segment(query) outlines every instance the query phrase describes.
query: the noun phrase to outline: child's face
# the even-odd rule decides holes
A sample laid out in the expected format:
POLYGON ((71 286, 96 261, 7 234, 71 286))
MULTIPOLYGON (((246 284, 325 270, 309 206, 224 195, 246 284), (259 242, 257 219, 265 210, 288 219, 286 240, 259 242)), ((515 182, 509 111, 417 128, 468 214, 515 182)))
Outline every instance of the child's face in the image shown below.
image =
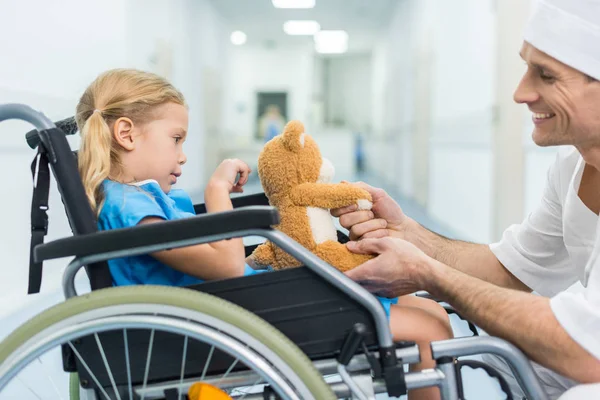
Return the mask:
POLYGON ((164 192, 168 193, 182 172, 182 166, 187 160, 182 146, 187 134, 188 124, 188 111, 184 106, 172 103, 157 107, 154 120, 139 127, 135 137, 135 146, 128 156, 127 168, 135 181, 141 181, 149 179, 153 179, 157 181, 164 192))

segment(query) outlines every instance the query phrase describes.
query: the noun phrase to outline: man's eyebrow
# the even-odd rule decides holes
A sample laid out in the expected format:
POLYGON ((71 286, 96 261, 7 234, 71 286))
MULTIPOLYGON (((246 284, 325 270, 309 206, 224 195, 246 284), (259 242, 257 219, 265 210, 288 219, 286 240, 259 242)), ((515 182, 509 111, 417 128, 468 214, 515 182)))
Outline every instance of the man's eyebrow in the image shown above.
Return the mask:
MULTIPOLYGON (((556 75, 556 71, 550 66, 542 62, 530 62, 526 61, 528 65, 529 65, 540 70, 544 70, 549 72, 556 75)), ((524 61, 525 59, 523 56, 522 52, 520 52, 519 55, 524 61)))
POLYGON ((537 69, 545 71, 553 75, 556 75, 557 73, 552 67, 546 64, 538 62, 531 62, 530 64, 537 69))

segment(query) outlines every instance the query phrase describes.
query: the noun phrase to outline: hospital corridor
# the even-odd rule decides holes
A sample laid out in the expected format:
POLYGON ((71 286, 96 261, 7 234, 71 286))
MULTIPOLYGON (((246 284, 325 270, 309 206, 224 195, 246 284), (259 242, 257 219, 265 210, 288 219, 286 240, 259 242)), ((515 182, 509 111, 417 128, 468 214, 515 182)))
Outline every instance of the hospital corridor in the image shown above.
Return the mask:
POLYGON ((0 165, 3 215, 0 233, 0 400, 107 399, 270 399, 545 400, 600 399, 600 242, 596 237, 600 197, 600 56, 600 1, 575 0, 0 0, 0 165))

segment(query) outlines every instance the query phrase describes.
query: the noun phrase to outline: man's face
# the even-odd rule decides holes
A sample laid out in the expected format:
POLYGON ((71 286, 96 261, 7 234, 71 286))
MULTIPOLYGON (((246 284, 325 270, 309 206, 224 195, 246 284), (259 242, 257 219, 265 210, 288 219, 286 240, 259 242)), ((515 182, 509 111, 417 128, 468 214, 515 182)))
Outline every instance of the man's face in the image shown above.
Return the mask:
POLYGON ((535 143, 541 146, 564 145, 574 145, 581 149, 600 146, 600 82, 593 81, 584 74, 560 62, 537 49, 528 43, 524 42, 520 54, 527 64, 528 68, 514 94, 514 100, 520 104, 525 103, 530 109, 535 127, 532 137, 535 143))

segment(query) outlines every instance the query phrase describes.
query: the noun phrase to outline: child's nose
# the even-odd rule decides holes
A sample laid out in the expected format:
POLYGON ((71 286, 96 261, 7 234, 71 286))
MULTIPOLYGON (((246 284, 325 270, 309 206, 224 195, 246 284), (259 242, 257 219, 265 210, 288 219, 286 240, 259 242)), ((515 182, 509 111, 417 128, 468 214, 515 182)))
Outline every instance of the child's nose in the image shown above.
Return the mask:
POLYGON ((186 163, 187 161, 187 156, 182 152, 179 160, 179 164, 182 165, 186 163))

